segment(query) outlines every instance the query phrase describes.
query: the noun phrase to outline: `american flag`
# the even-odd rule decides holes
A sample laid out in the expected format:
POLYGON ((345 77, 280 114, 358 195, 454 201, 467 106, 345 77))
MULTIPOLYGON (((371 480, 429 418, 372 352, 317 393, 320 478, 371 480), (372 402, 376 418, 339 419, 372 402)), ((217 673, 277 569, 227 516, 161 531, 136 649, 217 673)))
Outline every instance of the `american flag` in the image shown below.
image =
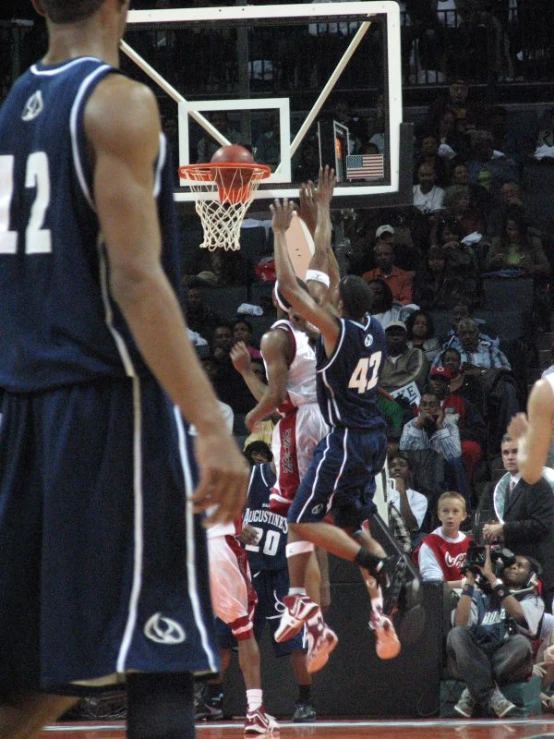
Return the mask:
POLYGON ((355 154, 346 156, 346 176, 348 180, 363 179, 376 179, 384 177, 384 158, 382 154, 355 154))

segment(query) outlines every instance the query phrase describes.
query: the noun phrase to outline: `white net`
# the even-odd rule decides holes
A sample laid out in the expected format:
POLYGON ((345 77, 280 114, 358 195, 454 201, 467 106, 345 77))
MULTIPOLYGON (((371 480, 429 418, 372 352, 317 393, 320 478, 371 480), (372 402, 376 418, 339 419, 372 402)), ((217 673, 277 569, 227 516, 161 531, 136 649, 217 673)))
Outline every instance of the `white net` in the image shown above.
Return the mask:
POLYGON ((204 239, 200 246, 211 251, 220 248, 227 250, 240 250, 240 230, 245 214, 252 202, 254 194, 261 180, 269 176, 271 170, 266 165, 220 164, 211 164, 187 165, 180 167, 179 173, 196 196, 195 208, 200 218, 203 230, 204 239))

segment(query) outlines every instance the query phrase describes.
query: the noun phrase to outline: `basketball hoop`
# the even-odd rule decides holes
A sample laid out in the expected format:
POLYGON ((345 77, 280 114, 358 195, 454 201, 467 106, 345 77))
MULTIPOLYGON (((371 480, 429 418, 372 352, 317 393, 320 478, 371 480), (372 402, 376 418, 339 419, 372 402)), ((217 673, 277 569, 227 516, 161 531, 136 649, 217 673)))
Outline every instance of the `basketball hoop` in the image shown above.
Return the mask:
POLYGON ((199 245, 212 251, 220 247, 226 250, 238 250, 240 246, 240 228, 246 212, 252 201, 261 180, 268 178, 271 170, 269 166, 255 163, 216 162, 179 166, 179 174, 181 178, 188 180, 187 184, 195 195, 196 204, 195 208, 200 218, 204 234, 204 241, 199 245))

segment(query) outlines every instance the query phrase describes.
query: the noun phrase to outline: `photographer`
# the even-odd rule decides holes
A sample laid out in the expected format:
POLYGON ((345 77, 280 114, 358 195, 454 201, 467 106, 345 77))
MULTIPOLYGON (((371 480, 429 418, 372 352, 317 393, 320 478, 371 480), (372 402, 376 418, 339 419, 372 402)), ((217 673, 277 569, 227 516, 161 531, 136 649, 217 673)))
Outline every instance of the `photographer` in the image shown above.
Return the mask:
POLYGON ((447 642, 448 666, 453 677, 464 681, 466 685, 455 708, 456 712, 468 718, 472 716, 478 704, 487 707, 499 718, 514 712, 515 706, 501 692, 497 683, 507 683, 526 679, 532 673, 533 661, 531 640, 537 636, 545 606, 537 591, 537 573, 540 567, 532 558, 512 554, 509 550, 493 551, 493 558, 497 560, 493 568, 490 547, 469 547, 466 560, 466 576, 461 596, 453 615, 454 628, 449 632, 447 642), (494 571, 500 567, 500 578, 494 571))
POLYGON ((435 392, 426 391, 422 394, 417 417, 407 422, 403 429, 399 447, 401 451, 418 451, 431 449, 441 455, 444 459, 451 489, 458 490, 464 497, 468 511, 470 510, 469 487, 465 470, 462 463, 460 434, 457 426, 446 417, 440 406, 440 401, 435 392))

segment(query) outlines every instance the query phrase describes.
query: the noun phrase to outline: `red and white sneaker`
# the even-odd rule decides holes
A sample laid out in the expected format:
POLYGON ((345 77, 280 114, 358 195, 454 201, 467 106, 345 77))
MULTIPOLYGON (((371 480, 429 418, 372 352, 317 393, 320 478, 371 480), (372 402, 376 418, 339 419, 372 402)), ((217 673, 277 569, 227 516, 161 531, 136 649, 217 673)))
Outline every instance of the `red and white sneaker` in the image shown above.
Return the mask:
POLYGON ((283 599, 285 609, 281 617, 279 626, 276 631, 274 637, 276 642, 284 642, 294 636, 299 632, 306 621, 317 613, 320 607, 306 595, 286 595, 283 599))
POLYGON ((334 632, 330 629, 324 621, 320 611, 319 611, 316 616, 310 619, 306 624, 307 651, 306 660, 306 669, 311 673, 318 671, 327 663, 330 654, 336 646, 338 642, 338 638, 334 632))
POLYGON ((279 725, 274 717, 266 713, 264 707, 261 706, 253 711, 247 712, 244 730, 244 735, 279 733, 279 725))
POLYGON ((401 645, 395 630, 392 620, 383 614, 381 609, 372 609, 369 623, 370 629, 374 631, 376 640, 376 652, 378 657, 383 660, 395 658, 399 653, 401 649, 401 645))

